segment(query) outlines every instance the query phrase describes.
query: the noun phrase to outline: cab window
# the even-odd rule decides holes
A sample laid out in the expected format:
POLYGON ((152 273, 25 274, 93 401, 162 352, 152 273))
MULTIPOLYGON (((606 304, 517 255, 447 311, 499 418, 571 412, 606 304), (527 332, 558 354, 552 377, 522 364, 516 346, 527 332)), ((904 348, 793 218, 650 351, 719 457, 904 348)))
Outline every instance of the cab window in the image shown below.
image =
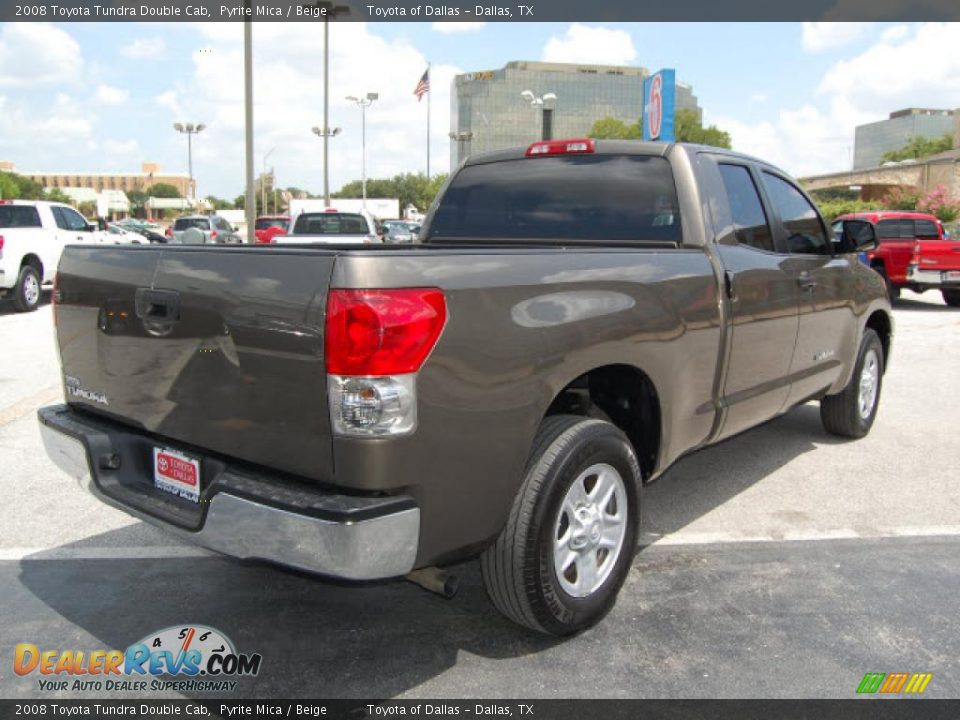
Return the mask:
POLYGON ((735 228, 735 236, 738 243, 762 250, 773 251, 773 246, 769 224, 756 187, 748 169, 742 165, 720 164, 719 169, 729 204, 735 228))
POLYGON ((777 175, 764 171, 763 176, 771 201, 776 208, 786 234, 786 246, 777 250, 793 254, 815 254, 826 255, 830 254, 829 241, 817 211, 801 192, 793 185, 777 175))

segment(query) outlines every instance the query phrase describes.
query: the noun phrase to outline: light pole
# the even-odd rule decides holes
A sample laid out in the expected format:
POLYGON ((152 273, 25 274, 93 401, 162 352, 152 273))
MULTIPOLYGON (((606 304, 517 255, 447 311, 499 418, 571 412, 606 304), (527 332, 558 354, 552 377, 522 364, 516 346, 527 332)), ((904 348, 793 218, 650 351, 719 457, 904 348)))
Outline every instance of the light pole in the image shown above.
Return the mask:
POLYGON ((355 103, 360 107, 362 118, 362 207, 366 209, 366 180, 365 157, 365 116, 366 108, 379 98, 378 93, 368 92, 364 97, 348 96, 346 99, 355 103))
POLYGON ((261 176, 261 208, 265 215, 267 213, 266 200, 266 186, 265 184, 267 160, 271 154, 275 151, 276 147, 272 147, 264 156, 263 161, 263 168, 261 176))
POLYGON ((463 154, 464 144, 470 142, 473 137, 473 133, 469 131, 448 132, 448 138, 457 142, 457 151, 456 158, 458 165, 463 159, 463 154))
POLYGON ((329 129, 329 20, 341 16, 350 14, 350 6, 336 5, 329 0, 318 0, 313 6, 326 10, 323 15, 324 23, 324 86, 323 132, 319 134, 324 138, 323 145, 324 187, 324 196, 325 206, 330 206, 329 177, 328 152, 328 140, 332 135, 329 129))
POLYGON ((541 140, 551 140, 553 132, 553 115, 554 105, 557 99, 556 93, 546 93, 542 96, 538 97, 530 90, 525 90, 521 93, 521 97, 528 101, 533 107, 541 109, 541 140))
POLYGON ((328 164, 328 146, 329 138, 337 136, 341 132, 341 128, 337 127, 332 129, 326 126, 326 111, 325 114, 325 128, 315 126, 311 130, 314 134, 323 139, 324 175, 324 199, 325 207, 330 207, 329 177, 328 164))
POLYGON ((188 141, 188 167, 190 191, 191 199, 195 201, 196 197, 192 166, 192 136, 204 130, 206 126, 202 123, 195 125, 192 123, 175 123, 173 127, 178 132, 187 135, 188 141))

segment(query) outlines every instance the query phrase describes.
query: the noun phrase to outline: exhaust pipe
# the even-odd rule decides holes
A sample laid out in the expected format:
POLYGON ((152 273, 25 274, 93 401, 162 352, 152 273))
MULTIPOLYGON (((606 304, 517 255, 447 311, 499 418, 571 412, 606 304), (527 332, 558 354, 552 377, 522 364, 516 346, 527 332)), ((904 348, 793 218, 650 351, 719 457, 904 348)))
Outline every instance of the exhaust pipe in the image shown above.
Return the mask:
POLYGON ((440 568, 431 566, 415 570, 406 576, 407 580, 416 584, 424 589, 448 599, 452 599, 458 593, 460 581, 458 577, 440 568))

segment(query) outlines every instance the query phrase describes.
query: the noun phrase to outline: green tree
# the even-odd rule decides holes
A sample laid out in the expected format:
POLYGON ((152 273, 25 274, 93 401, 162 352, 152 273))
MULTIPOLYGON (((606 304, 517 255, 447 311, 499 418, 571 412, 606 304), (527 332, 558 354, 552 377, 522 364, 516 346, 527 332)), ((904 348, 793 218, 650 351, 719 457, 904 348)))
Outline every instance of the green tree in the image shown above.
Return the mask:
POLYGON ((210 203, 214 210, 232 209, 236 206, 234 203, 209 194, 205 199, 210 203))
POLYGON ((611 117, 604 117, 594 123, 588 133, 588 137, 596 139, 641 139, 642 135, 642 129, 640 121, 632 125, 628 125, 622 121, 611 117))
POLYGON ((45 199, 52 202, 58 202, 67 204, 71 204, 73 202, 71 198, 58 188, 48 188, 45 193, 45 199))
POLYGON ((913 137, 900 149, 889 151, 881 156, 881 164, 887 162, 898 162, 903 160, 920 158, 948 151, 952 148, 953 140, 952 134, 948 133, 936 138, 913 137))
POLYGON ((45 199, 45 192, 43 186, 39 183, 33 180, 15 173, 0 172, 0 191, 4 199, 45 199))
POLYGON ((176 186, 168 183, 155 183, 144 190, 146 197, 169 198, 181 198, 182 196, 176 186))
MULTIPOLYGON (((676 111, 674 119, 674 135, 677 141, 715 146, 729 149, 731 145, 730 134, 713 125, 704 127, 696 112, 689 109, 681 109, 676 111)), ((615 118, 605 117, 595 122, 588 133, 589 137, 597 139, 642 139, 642 117, 634 124, 629 125, 615 118)))
POLYGON ((132 190, 125 193, 130 204, 130 208, 131 214, 135 217, 145 217, 145 205, 146 201, 149 196, 144 192, 139 190, 132 190))
POLYGON ((917 204, 919 200, 919 195, 908 190, 898 186, 891 189, 883 199, 882 203, 885 208, 890 210, 911 211, 917 210, 917 204))
POLYGON ((78 204, 77 209, 83 215, 88 218, 96 217, 97 213, 97 206, 95 201, 85 201, 78 204))

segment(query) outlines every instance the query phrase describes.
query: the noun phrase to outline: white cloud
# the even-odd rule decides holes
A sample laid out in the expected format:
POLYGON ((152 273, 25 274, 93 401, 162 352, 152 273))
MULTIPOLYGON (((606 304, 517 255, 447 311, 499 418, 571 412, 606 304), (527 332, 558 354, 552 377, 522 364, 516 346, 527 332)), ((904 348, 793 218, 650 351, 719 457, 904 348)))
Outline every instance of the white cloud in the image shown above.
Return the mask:
POLYGON ((636 60, 638 53, 629 34, 623 30, 583 25, 578 22, 568 26, 566 33, 561 37, 553 36, 547 41, 542 54, 542 60, 548 62, 601 64, 610 65, 626 65, 636 60))
MULTIPOLYGON (((367 109, 367 177, 387 177, 397 173, 426 171, 426 98, 420 103, 412 93, 427 64, 426 56, 406 39, 388 40, 375 33, 376 25, 356 22, 331 25, 330 126, 344 129, 330 144, 331 191, 361 176, 361 112, 344 96, 377 91, 381 97, 367 109)), ((280 186, 296 186, 318 193, 322 191, 322 143, 309 129, 323 124, 323 50, 312 24, 256 23, 254 27, 254 47, 270 48, 270 53, 255 54, 254 89, 255 172, 262 172, 264 155, 275 147, 267 166, 274 166, 280 186)), ((190 76, 163 89, 153 101, 169 111, 169 122, 203 122, 208 128, 193 141, 193 159, 200 192, 232 197, 242 191, 244 174, 242 25, 233 23, 207 23, 190 26, 199 36, 190 76)), ((450 86, 453 76, 462 70, 449 65, 431 65, 432 119, 431 167, 434 174, 449 171, 450 86)), ((174 164, 180 160, 182 139, 172 133, 166 144, 174 164)))
POLYGON ((166 44, 164 38, 160 37, 152 37, 150 38, 139 38, 128 44, 122 47, 120 51, 122 55, 130 59, 155 59, 162 56, 166 48, 166 44))
POLYGON ((734 148, 757 155, 780 165, 793 174, 804 175, 843 170, 850 168, 855 126, 883 119, 892 111, 908 107, 954 108, 960 106, 960 55, 942 51, 931 55, 931 48, 950 48, 960 46, 960 23, 928 23, 912 27, 912 33, 897 33, 897 44, 882 38, 862 52, 832 65, 821 78, 815 99, 800 106, 782 110, 774 121, 753 123, 730 117, 709 117, 708 121, 716 124, 731 133, 734 148))
POLYGON ((815 53, 827 50, 849 48, 851 44, 862 36, 873 23, 853 22, 802 22, 801 27, 801 40, 804 50, 815 53))
POLYGON ((896 25, 887 29, 882 33, 881 38, 883 40, 891 43, 904 38, 909 35, 910 29, 907 25, 896 25))
POLYGON ((84 65, 79 45, 70 35, 56 26, 44 23, 6 23, 0 33, 0 87, 34 87, 38 85, 58 83, 74 83, 80 76, 84 65))
POLYGON ((95 98, 98 103, 106 105, 120 105, 127 101, 129 97, 129 91, 104 84, 98 86, 95 94, 95 98))
POLYGON ((486 26, 487 22, 432 22, 431 29, 442 34, 450 34, 472 32, 478 31, 482 29, 486 26))

